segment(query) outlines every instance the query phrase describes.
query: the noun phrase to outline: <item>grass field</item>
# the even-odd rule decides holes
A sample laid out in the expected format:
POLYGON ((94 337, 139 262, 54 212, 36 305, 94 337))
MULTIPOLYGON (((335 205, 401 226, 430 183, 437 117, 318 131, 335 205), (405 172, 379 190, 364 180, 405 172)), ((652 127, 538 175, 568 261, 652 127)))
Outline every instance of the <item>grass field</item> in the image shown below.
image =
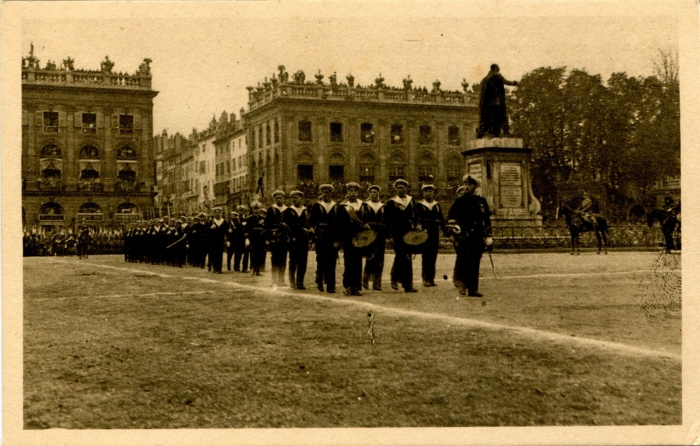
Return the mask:
MULTIPOLYGON (((606 256, 561 254, 495 254, 496 279, 486 256, 482 265, 481 299, 460 297, 448 279, 415 295, 392 291, 367 292, 361 297, 323 294, 312 288, 314 259, 311 254, 306 292, 269 288, 269 275, 253 277, 239 273, 212 274, 200 269, 131 264, 116 256, 24 259, 24 425, 26 429, 69 428, 380 427, 578 425, 668 425, 681 423, 681 393, 679 256, 663 257, 653 252, 613 252, 606 256), (374 311, 376 344, 367 342, 368 310, 374 311)), ((451 275, 454 256, 440 255, 438 276, 451 275)), ((419 261, 414 261, 415 277, 420 278, 419 261)))

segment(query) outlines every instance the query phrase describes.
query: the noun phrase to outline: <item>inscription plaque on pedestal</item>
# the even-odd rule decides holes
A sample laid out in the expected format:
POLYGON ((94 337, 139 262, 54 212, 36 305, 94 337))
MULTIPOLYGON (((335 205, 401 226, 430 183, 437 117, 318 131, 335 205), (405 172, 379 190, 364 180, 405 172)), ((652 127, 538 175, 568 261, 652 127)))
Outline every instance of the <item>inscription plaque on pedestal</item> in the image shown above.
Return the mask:
POLYGON ((523 207, 522 188, 522 182, 521 167, 520 163, 505 162, 500 164, 499 178, 500 190, 500 204, 502 207, 513 208, 519 208, 523 207))

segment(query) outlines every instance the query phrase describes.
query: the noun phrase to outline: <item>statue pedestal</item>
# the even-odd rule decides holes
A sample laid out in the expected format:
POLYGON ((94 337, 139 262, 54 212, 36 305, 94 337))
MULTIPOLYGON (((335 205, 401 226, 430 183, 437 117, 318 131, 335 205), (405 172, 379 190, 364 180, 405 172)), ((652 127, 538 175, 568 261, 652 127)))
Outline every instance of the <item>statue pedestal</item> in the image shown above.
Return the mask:
POLYGON ((467 150, 461 152, 465 160, 468 174, 478 179, 482 185, 475 192, 487 200, 492 213, 491 220, 494 227, 542 227, 541 205, 532 192, 529 165, 530 156, 533 149, 524 147, 522 138, 507 138, 484 138, 471 141, 467 144, 467 150))

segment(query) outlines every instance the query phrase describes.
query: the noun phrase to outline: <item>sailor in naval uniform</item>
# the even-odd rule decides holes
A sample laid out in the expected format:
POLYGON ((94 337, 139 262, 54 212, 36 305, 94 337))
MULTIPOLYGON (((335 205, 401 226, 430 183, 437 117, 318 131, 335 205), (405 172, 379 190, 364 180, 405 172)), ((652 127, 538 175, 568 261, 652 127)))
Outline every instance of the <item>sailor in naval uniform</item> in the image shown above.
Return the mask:
POLYGON ((346 183, 347 197, 337 208, 335 235, 337 242, 342 246, 344 267, 343 279, 344 295, 360 296, 362 295, 360 291, 362 279, 362 252, 352 244, 353 238, 361 231, 370 227, 364 221, 365 217, 362 206, 363 202, 358 199, 359 184, 354 182, 346 183))
POLYGON ((228 224, 222 215, 222 209, 216 206, 213 210, 213 215, 207 233, 208 250, 209 258, 213 272, 220 274, 222 273, 223 254, 224 248, 225 238, 228 228, 228 224))
POLYGON ((424 246, 421 254, 422 262, 422 272, 423 286, 428 287, 435 286, 436 262, 439 248, 440 232, 445 232, 445 219, 440 205, 435 199, 435 186, 431 184, 425 184, 422 188, 424 199, 417 204, 416 210, 423 227, 428 232, 428 239, 424 246))
POLYGON ((304 281, 308 259, 310 226, 309 221, 310 214, 308 209, 301 202, 304 195, 302 191, 295 190, 290 193, 292 200, 292 204, 285 209, 282 215, 282 221, 289 230, 289 279, 291 287, 300 290, 305 290, 304 281))
POLYGON ((386 235, 384 229, 384 205, 379 198, 381 187, 377 185, 371 185, 368 189, 369 195, 369 199, 362 204, 365 220, 368 226, 376 232, 377 236, 365 264, 362 284, 365 289, 369 289, 369 281, 372 280, 373 290, 381 291, 381 285, 384 263, 386 235))
POLYGON ((284 204, 285 193, 279 190, 273 193, 273 197, 275 201, 267 210, 265 222, 269 245, 271 262, 271 286, 285 286, 285 275, 288 246, 287 237, 288 237, 286 225, 282 223, 282 214, 286 208, 284 204))
POLYGON ((324 291, 324 284, 325 282, 327 292, 332 294, 336 292, 336 267, 338 255, 338 249, 339 245, 334 236, 334 228, 336 212, 336 203, 331 197, 334 187, 330 184, 323 184, 318 187, 323 195, 311 208, 310 213, 310 225, 314 233, 317 267, 315 280, 319 291, 324 291))
POLYGON ((385 206, 385 222, 389 235, 393 240, 395 256, 391 271, 391 288, 397 291, 400 283, 406 293, 413 293, 418 291, 413 287, 412 256, 403 238, 411 230, 420 230, 421 228, 416 211, 415 200, 407 192, 409 184, 406 180, 398 179, 394 185, 397 190, 397 195, 388 200, 385 206))

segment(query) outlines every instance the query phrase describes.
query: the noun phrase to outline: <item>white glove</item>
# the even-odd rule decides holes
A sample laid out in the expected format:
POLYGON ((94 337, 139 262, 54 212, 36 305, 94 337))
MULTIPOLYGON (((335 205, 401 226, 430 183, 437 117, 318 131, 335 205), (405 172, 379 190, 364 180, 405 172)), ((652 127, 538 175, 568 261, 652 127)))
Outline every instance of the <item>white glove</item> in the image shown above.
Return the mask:
POLYGON ((245 247, 248 247, 250 244, 250 240, 246 239, 245 242, 245 247))
POLYGON ((227 241, 226 244, 227 249, 229 246, 230 248, 230 244, 231 245, 229 241, 227 241))
POLYGON ((488 236, 490 237, 486 237, 485 242, 486 246, 491 246, 493 245, 493 241, 492 237, 488 236))

